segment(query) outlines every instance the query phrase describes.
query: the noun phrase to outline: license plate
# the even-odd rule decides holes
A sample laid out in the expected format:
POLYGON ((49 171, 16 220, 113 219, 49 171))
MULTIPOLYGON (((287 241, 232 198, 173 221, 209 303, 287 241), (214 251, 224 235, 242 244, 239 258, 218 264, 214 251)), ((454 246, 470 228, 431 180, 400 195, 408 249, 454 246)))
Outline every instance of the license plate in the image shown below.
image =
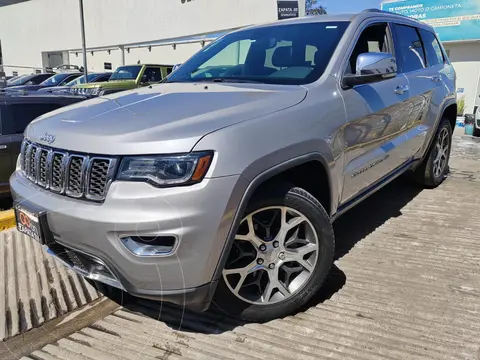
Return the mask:
POLYGON ((24 208, 20 204, 15 207, 16 222, 18 231, 32 238, 42 244, 43 244, 43 236, 39 215, 32 212, 24 208))

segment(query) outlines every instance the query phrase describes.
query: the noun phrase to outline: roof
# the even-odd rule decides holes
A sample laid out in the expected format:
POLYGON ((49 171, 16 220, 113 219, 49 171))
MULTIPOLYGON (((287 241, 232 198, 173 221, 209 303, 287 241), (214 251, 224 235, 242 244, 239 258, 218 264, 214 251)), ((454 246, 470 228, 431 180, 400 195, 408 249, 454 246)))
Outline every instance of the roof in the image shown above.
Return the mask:
POLYGON ((145 63, 142 63, 138 64, 128 64, 119 66, 119 67, 128 66, 143 66, 162 67, 172 67, 175 65, 163 64, 153 64, 149 63, 143 64, 145 63))
MULTIPOLYGON (((344 21, 349 22, 355 20, 365 20, 374 17, 382 17, 409 22, 413 25, 431 29, 431 26, 406 16, 377 9, 368 9, 358 13, 348 13, 329 15, 330 14, 323 15, 309 16, 269 22, 264 24, 254 25, 247 28, 252 29, 273 26, 293 24, 317 23, 322 22, 340 22, 344 21)), ((243 31, 240 29, 236 31, 243 31)))

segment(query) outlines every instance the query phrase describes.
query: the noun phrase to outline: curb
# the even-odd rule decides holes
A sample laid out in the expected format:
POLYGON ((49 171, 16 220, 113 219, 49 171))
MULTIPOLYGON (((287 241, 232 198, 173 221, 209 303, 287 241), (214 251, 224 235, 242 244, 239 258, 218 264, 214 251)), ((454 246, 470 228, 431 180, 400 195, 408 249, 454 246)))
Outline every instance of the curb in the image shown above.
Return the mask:
POLYGON ((12 210, 2 211, 0 211, 0 231, 2 231, 16 226, 15 217, 15 215, 13 209, 12 210))

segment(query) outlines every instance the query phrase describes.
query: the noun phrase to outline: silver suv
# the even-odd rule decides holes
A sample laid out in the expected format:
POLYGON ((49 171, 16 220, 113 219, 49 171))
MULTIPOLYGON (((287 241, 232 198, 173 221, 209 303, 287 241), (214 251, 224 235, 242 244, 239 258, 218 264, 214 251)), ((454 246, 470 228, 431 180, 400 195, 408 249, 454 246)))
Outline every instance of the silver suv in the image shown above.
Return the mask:
POLYGON ((227 314, 249 321, 263 321, 292 314, 305 304, 321 287, 331 267, 334 254, 333 220, 402 173, 409 173, 428 188, 439 185, 447 173, 452 131, 456 118, 455 73, 432 27, 402 16, 376 11, 367 11, 354 15, 308 17, 246 28, 221 37, 187 60, 161 84, 93 99, 44 115, 28 126, 17 168, 10 181, 15 200, 18 229, 39 241, 50 253, 86 277, 123 289, 136 296, 176 303, 198 311, 206 310, 213 303, 227 314))

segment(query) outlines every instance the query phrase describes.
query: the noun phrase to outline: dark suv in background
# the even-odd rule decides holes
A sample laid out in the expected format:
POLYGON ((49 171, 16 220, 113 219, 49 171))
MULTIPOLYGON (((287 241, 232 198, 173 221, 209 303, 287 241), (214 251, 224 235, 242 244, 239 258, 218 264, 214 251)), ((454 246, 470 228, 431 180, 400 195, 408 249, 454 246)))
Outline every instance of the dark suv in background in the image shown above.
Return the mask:
POLYGON ((60 73, 58 74, 52 74, 45 80, 38 84, 33 84, 17 86, 11 86, 5 89, 6 93, 18 91, 27 92, 37 91, 41 89, 52 87, 62 86, 75 79, 83 75, 80 73, 60 73))
POLYGON ((9 193, 8 179, 15 169, 16 161, 19 153, 24 131, 27 125, 37 117, 44 114, 64 106, 72 104, 83 100, 84 98, 77 96, 64 96, 44 95, 38 96, 34 95, 26 96, 12 96, 0 95, 0 197, 9 193))
POLYGON ((51 73, 41 73, 39 74, 33 74, 21 76, 19 76, 16 78, 9 81, 7 81, 7 87, 19 86, 28 85, 37 85, 41 83, 49 78, 55 74, 51 73))

